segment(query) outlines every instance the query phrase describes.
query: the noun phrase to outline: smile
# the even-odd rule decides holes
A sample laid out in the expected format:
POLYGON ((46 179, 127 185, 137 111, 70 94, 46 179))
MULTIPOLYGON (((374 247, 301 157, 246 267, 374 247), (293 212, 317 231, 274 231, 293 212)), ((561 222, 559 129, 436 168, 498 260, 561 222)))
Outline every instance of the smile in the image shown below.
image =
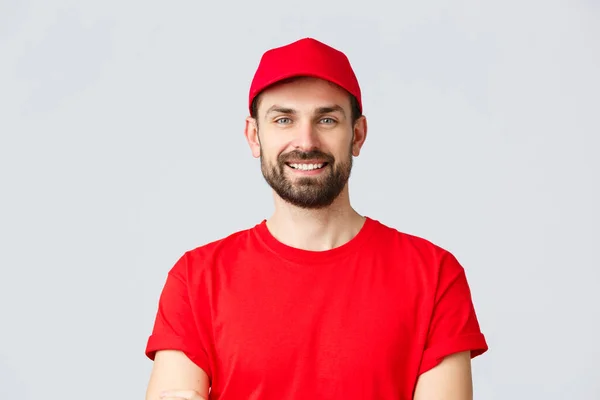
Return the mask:
POLYGON ((312 164, 300 163, 287 163, 288 166, 294 169, 308 171, 317 170, 322 168, 326 166, 328 164, 326 163, 316 163, 312 164))

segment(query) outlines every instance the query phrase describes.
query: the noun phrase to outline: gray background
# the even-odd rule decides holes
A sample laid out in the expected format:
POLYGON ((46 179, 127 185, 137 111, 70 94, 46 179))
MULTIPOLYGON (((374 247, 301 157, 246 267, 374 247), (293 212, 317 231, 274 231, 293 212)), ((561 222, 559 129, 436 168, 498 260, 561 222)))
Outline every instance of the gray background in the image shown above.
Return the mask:
POLYGON ((492 349, 474 362, 476 399, 600 399, 599 359, 599 179, 600 4, 596 1, 399 1, 222 2, 218 5, 194 1, 0 1, 0 399, 142 399, 152 364, 143 354, 167 271, 184 251, 258 223, 272 212, 271 194, 243 138, 248 86, 263 51, 309 35, 347 52, 361 82, 370 131, 351 178, 351 199, 358 211, 406 232, 422 236, 452 251, 466 268, 480 321, 492 349))

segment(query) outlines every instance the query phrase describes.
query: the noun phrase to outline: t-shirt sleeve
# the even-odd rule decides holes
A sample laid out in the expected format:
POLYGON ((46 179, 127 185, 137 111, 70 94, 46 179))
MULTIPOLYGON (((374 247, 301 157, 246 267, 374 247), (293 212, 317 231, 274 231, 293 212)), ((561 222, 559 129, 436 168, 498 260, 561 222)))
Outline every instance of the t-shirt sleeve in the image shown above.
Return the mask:
POLYGON ((489 349, 485 338, 481 331, 474 307, 470 290, 464 269, 453 255, 446 252, 441 260, 432 314, 428 331, 425 348, 419 373, 424 373, 439 364, 443 358, 456 352, 470 351, 472 358, 482 354, 489 349))
POLYGON ((161 293, 153 329, 146 346, 145 355, 153 361, 157 350, 180 350, 192 361, 206 372, 209 377, 211 376, 205 338, 198 326, 199 311, 191 302, 190 289, 195 286, 190 285, 190 262, 187 252, 177 262, 169 272, 161 293))

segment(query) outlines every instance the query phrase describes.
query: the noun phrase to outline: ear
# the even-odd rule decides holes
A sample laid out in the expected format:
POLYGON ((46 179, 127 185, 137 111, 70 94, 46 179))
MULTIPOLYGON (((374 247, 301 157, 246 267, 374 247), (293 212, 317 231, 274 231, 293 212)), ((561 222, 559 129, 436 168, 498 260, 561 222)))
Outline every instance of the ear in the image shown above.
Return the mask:
POLYGON ((251 150, 253 157, 258 158, 260 157, 260 143, 258 135, 258 125, 256 120, 251 117, 247 117, 245 127, 245 134, 246 138, 251 150))
POLYGON ((362 147, 366 139, 367 133, 367 121, 365 116, 361 116, 356 122, 353 128, 354 137, 352 145, 352 155, 356 157, 359 156, 362 147))

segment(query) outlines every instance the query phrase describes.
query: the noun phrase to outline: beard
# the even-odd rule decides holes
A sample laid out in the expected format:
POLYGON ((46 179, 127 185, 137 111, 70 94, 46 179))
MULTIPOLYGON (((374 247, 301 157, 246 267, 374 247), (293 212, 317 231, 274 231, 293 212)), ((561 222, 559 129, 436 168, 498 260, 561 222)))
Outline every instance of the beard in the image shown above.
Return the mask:
POLYGON ((352 154, 350 149, 347 162, 336 162, 333 156, 316 150, 307 152, 293 151, 279 155, 276 164, 266 162, 261 149, 261 171, 269 186, 286 202, 303 209, 319 209, 331 205, 344 189, 350 177, 352 166, 352 154), (313 177, 303 177, 292 179, 286 175, 286 169, 291 168, 285 163, 291 160, 310 160, 318 159, 326 162, 324 173, 313 177))

